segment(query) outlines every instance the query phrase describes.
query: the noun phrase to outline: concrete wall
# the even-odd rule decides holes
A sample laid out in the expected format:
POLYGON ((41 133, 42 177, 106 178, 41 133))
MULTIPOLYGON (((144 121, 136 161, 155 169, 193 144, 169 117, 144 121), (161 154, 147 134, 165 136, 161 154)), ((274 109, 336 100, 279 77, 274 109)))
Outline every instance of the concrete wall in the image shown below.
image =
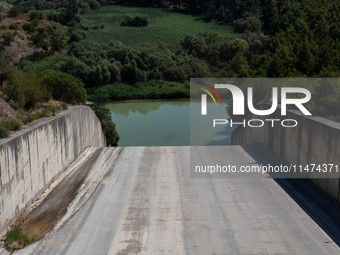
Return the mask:
POLYGON ((92 110, 86 106, 76 106, 55 117, 49 118, 29 128, 16 133, 14 137, 0 141, 0 234, 4 233, 9 225, 20 215, 36 196, 40 194, 58 174, 66 168, 86 147, 91 146, 101 147, 105 146, 105 139, 102 131, 100 122, 92 110))
MULTIPOLYGON (((318 164, 332 163, 340 165, 340 123, 335 122, 324 118, 311 116, 307 117, 297 110, 293 110, 287 111, 287 116, 281 118, 280 107, 270 116, 259 116, 248 113, 245 120, 254 119, 294 119, 298 121, 298 126, 293 128, 284 128, 277 121, 273 128, 269 121, 262 128, 253 128, 240 126, 232 132, 231 140, 231 144, 236 145, 243 145, 262 144, 270 149, 283 159, 289 163, 304 166, 311 163, 318 164)), ((325 178, 315 178, 315 173, 305 173, 305 177, 311 180, 317 186, 336 201, 340 202, 339 191, 339 178, 327 179, 328 173, 323 174, 325 178)), ((261 105, 258 109, 268 109, 270 105, 261 105)))

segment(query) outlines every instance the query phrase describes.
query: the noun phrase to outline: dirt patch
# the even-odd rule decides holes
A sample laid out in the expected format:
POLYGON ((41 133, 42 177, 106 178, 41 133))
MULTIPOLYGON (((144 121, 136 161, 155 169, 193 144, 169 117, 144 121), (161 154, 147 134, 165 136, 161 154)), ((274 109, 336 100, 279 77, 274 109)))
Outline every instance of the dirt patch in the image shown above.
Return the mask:
MULTIPOLYGON (((39 206, 30 211, 26 214, 21 215, 13 225, 15 227, 19 226, 25 239, 30 241, 25 245, 27 245, 39 240, 52 230, 59 220, 66 214, 68 206, 74 199, 92 167, 101 153, 103 149, 97 149, 78 169, 69 176, 63 179, 46 197, 39 206)), ((9 251, 24 248, 23 246, 18 247, 17 243, 14 242, 6 247, 9 251)))
POLYGON ((18 31, 17 35, 15 37, 15 42, 11 43, 11 46, 6 48, 8 53, 12 57, 12 61, 15 62, 19 62, 20 59, 31 55, 35 52, 39 52, 43 51, 43 49, 31 45, 32 43, 28 40, 28 36, 25 32, 18 31))
MULTIPOLYGON (((19 29, 15 37, 15 41, 10 44, 9 46, 5 46, 6 50, 12 58, 13 62, 19 62, 20 59, 31 55, 35 52, 43 51, 43 49, 35 46, 31 42, 28 37, 29 37, 28 33, 23 30, 22 26, 30 21, 29 14, 30 13, 19 14, 19 17, 10 17, 4 18, 1 22, 0 26, 5 26, 7 29, 12 23, 17 24, 19 29)), ((41 20, 36 28, 45 28, 49 25, 58 29, 64 26, 53 21, 49 21, 45 15, 42 21, 41 20)), ((6 32, 14 33, 15 32, 12 30, 5 29, 0 31, 0 35, 6 32)), ((0 38, 0 42, 3 42, 3 39, 0 38)))
POLYGON ((7 13, 12 7, 12 5, 6 2, 0 2, 0 8, 2 11, 2 13, 0 14, 7 15, 7 13))
POLYGON ((6 102, 0 95, 0 121, 3 118, 16 118, 17 113, 16 110, 13 109, 8 102, 6 102))

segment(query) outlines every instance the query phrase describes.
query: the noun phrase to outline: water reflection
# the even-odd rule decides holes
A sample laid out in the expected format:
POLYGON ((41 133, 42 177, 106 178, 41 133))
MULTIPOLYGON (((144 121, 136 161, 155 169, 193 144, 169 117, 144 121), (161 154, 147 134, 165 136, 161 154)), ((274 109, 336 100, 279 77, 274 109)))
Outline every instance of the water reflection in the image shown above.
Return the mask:
POLYGON ((109 104, 105 105, 110 109, 113 121, 116 123, 116 128, 120 136, 119 146, 188 146, 190 143, 190 101, 150 101, 148 102, 130 102, 109 104))
POLYGON ((130 113, 139 113, 143 115, 147 115, 150 112, 159 110, 161 106, 166 106, 164 105, 173 106, 189 106, 190 102, 191 101, 152 101, 148 102, 131 102, 117 103, 107 104, 106 107, 110 109, 110 111, 116 115, 123 115, 127 117, 128 117, 130 113))
POLYGON ((230 125, 220 125, 214 128, 212 122, 214 118, 229 118, 224 106, 217 105, 208 102, 208 116, 201 116, 201 107, 200 102, 178 101, 151 101, 138 102, 128 102, 107 104, 106 106, 110 109, 113 121, 116 123, 116 128, 120 136, 119 146, 164 146, 215 145, 230 145, 230 134, 236 127, 231 128, 230 125))

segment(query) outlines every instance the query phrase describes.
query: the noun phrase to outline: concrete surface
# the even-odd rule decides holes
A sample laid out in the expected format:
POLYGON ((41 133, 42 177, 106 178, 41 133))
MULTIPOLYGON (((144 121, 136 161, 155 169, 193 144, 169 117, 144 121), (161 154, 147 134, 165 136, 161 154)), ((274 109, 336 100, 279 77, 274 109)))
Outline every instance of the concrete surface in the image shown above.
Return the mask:
MULTIPOLYGON (((294 119, 299 122, 297 127, 289 128, 284 128, 277 121, 274 127, 271 127, 271 122, 266 121, 263 127, 256 128, 244 127, 240 125, 231 135, 231 141, 232 145, 240 145, 244 146, 256 144, 262 144, 274 152, 282 159, 292 164, 305 166, 312 163, 317 165, 328 164, 340 165, 340 123, 316 116, 304 116, 299 110, 287 110, 287 116, 281 116, 281 109, 279 106, 276 111, 269 116, 259 116, 248 113, 245 118, 247 122, 250 119, 294 119)), ((314 172, 305 173, 299 177, 307 178, 328 195, 340 203, 339 173, 332 172, 322 173, 314 171, 314 172)), ((270 107, 267 103, 257 107, 260 109, 266 109, 270 107)))
POLYGON ((0 235, 4 234, 8 226, 28 207, 35 197, 37 197, 69 164, 73 162, 82 151, 89 146, 100 147, 105 146, 105 140, 100 123, 93 111, 89 107, 83 106, 76 106, 55 117, 49 118, 39 123, 24 130, 18 132, 11 138, 1 140, 0 145, 0 235))
MULTIPOLYGON (((69 255, 134 254, 297 254, 340 254, 339 243, 340 224, 339 219, 340 207, 329 199, 306 180, 275 180, 268 178, 249 179, 205 178, 190 178, 189 165, 190 151, 189 147, 129 147, 121 149, 118 159, 108 169, 107 173, 86 204, 58 229, 53 231, 37 243, 13 254, 20 255, 46 255, 65 254, 69 255)), ((272 161, 272 153, 265 148, 247 147, 239 158, 234 156, 233 150, 239 150, 238 145, 225 148, 225 161, 236 161, 251 156, 256 161, 272 161)))

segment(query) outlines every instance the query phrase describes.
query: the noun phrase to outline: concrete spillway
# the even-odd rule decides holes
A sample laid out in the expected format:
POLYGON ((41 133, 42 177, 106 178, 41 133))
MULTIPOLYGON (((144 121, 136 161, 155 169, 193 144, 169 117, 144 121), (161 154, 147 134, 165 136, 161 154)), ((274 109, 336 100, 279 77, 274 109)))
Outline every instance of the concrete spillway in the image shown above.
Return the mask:
MULTIPOLYGON (((98 184, 84 205, 59 226, 38 242, 14 254, 68 254, 72 255, 85 254, 207 254, 339 254, 340 231, 339 206, 331 201, 306 180, 274 180, 269 178, 251 179, 232 179, 190 178, 189 167, 190 147, 128 147, 126 148, 108 148, 102 151, 98 157, 98 164, 93 160, 93 173, 98 169, 102 170, 99 180, 98 184), (110 154, 111 161, 105 157, 110 154)), ((240 164, 244 163, 244 158, 251 158, 255 161, 274 163, 275 155, 265 148, 253 146, 244 150, 238 146, 223 148, 226 162, 232 161, 240 164), (235 150, 244 151, 235 158, 235 150)), ((206 147, 200 147, 203 152, 206 147)))
MULTIPOLYGON (((144 147, 104 148, 105 142, 99 121, 89 107, 79 106, 18 133, 14 137, 0 142, 0 232, 4 233, 8 226, 23 212, 28 210, 31 215, 26 224, 45 224, 40 215, 50 216, 55 211, 64 211, 46 229, 53 229, 39 241, 15 253, 19 255, 44 255, 67 254, 71 255, 132 254, 314 254, 340 254, 340 208, 338 203, 334 202, 307 180, 260 178, 255 179, 217 178, 190 178, 190 147, 144 147), (59 205, 66 205, 65 209, 59 205)), ((251 145, 246 147, 234 146, 215 148, 210 160, 218 162, 222 158, 225 165, 264 164, 278 165, 283 161, 264 146, 251 145)), ((197 147, 196 155, 205 155, 208 147, 197 147)), ((238 130, 233 140, 243 138, 242 131, 238 130)), ((10 254, 0 247, 0 255, 10 254)))

